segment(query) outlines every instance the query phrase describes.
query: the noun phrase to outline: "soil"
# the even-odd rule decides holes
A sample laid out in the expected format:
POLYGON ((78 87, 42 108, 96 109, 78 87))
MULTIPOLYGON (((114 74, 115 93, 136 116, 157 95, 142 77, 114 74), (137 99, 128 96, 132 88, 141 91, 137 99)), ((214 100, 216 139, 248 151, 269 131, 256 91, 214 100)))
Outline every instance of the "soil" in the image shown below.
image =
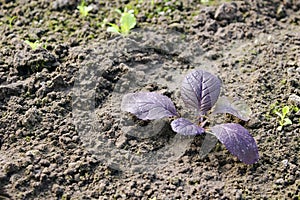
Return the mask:
MULTIPOLYGON (((158 0, 152 1, 85 1, 94 8, 84 18, 77 9, 79 1, 54 0, 25 1, 1 0, 0 5, 0 85, 0 199, 211 199, 300 199, 300 130, 300 112, 293 108, 288 116, 292 123, 278 130, 279 118, 271 112, 273 108, 279 109, 286 105, 300 108, 300 1, 295 0, 275 1, 209 1, 205 4, 195 1, 158 0), (248 122, 240 122, 254 137, 258 145, 260 160, 252 165, 245 165, 227 151, 225 147, 209 136, 185 137, 177 135, 171 131, 168 119, 143 122, 120 110, 121 99, 124 94, 137 91, 155 91, 169 96, 174 102, 179 112, 184 113, 184 107, 180 99, 180 82, 191 69, 204 69, 219 76, 223 83, 222 95, 245 101, 251 108, 253 114, 248 122), (106 32, 109 23, 118 23, 119 15, 114 9, 125 9, 134 9, 138 24, 129 35, 125 36, 106 32), (25 40, 41 43, 35 50, 25 40)), ((219 116, 216 121, 236 120, 228 116, 219 116)))

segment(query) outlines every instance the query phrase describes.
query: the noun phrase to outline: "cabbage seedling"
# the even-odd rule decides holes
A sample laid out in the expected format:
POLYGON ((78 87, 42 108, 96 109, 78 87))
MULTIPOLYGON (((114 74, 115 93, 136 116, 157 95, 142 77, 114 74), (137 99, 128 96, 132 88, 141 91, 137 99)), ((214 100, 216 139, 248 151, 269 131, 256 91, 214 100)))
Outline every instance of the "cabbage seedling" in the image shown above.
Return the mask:
POLYGON ((81 16, 85 17, 89 15, 87 14, 93 9, 92 6, 86 6, 85 0, 82 0, 79 6, 77 6, 77 8, 79 11, 81 16))
POLYGON ((211 127, 206 127, 207 115, 215 104, 215 108, 212 112, 212 114, 221 113, 228 113, 237 117, 243 120, 249 120, 250 111, 241 110, 241 107, 245 107, 245 105, 230 102, 228 98, 223 97, 217 102, 220 94, 221 84, 221 80, 216 76, 208 72, 201 70, 195 70, 187 75, 182 82, 181 91, 181 97, 186 107, 192 110, 196 115, 196 123, 193 123, 189 120, 180 116, 177 112, 173 102, 166 96, 153 92, 144 92, 130 93, 123 96, 120 110, 132 113, 138 118, 144 120, 152 120, 167 117, 175 118, 171 123, 171 127, 173 131, 185 136, 196 135, 200 135, 206 133, 213 134, 231 153, 239 158, 243 162, 247 164, 252 164, 258 161, 259 157, 258 150, 255 140, 243 126, 235 123, 230 123, 218 124, 211 127))
POLYGON ((120 34, 120 33, 125 35, 129 34, 130 30, 134 28, 136 24, 136 19, 133 13, 135 12, 132 10, 127 11, 127 8, 125 8, 123 13, 119 10, 116 11, 120 14, 121 14, 120 23, 120 28, 119 26, 115 24, 109 23, 110 27, 107 28, 107 31, 110 32, 116 33, 120 34))
POLYGON ((13 22, 16 18, 17 20, 17 16, 11 16, 13 17, 8 17, 9 26, 10 30, 13 26, 13 22))
POLYGON ((42 44, 38 41, 32 42, 28 40, 25 40, 25 43, 29 45, 34 51, 36 49, 42 44))
POLYGON ((292 122, 288 117, 289 112, 290 114, 290 107, 288 106, 284 106, 281 110, 281 111, 275 108, 273 109, 275 110, 271 111, 279 117, 279 126, 277 128, 278 131, 281 131, 283 127, 284 126, 291 125, 292 123, 292 122))

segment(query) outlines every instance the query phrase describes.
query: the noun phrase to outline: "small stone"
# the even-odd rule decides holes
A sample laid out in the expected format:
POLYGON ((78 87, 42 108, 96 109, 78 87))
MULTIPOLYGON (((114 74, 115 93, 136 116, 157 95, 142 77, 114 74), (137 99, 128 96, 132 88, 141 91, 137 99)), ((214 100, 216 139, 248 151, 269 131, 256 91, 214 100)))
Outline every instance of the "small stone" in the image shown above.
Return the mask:
POLYGON ((243 199, 242 198, 242 191, 241 190, 237 190, 236 193, 235 197, 236 197, 237 200, 243 199))
POLYGON ((60 195, 63 194, 63 189, 61 188, 62 187, 57 184, 53 184, 52 189, 52 190, 56 195, 60 195))
POLYGON ((125 135, 121 135, 117 140, 115 144, 117 148, 121 148, 123 146, 127 143, 127 137, 125 135))
POLYGON ((27 151, 25 154, 25 155, 30 157, 34 157, 36 155, 32 152, 34 151, 27 151))
POLYGON ((262 124, 259 120, 255 119, 251 119, 248 123, 248 127, 252 129, 257 129, 261 127, 262 125, 262 124))
POLYGON ((69 168, 65 170, 64 173, 66 175, 70 175, 74 174, 76 170, 72 168, 69 168))
POLYGON ((279 178, 281 179, 277 179, 275 182, 275 184, 279 185, 283 185, 285 181, 284 180, 283 178, 279 178))
POLYGON ((285 17, 286 16, 286 12, 285 8, 283 4, 282 4, 278 7, 277 11, 276 15, 277 13, 277 18, 279 18, 280 19, 285 17))
POLYGON ((172 79, 172 75, 167 75, 166 78, 167 81, 171 81, 172 79))
POLYGON ((215 14, 214 18, 221 21, 224 20, 234 20, 237 16, 237 7, 235 3, 224 3, 220 5, 216 11, 215 14))
POLYGON ((28 127, 32 127, 39 123, 41 120, 41 114, 36 107, 34 107, 30 108, 30 109, 26 111, 25 115, 21 118, 21 122, 23 126, 24 125, 28 127))
POLYGON ((50 175, 50 171, 48 167, 45 167, 42 171, 43 175, 44 174, 50 175))
POLYGON ((141 71, 137 71, 136 74, 136 78, 141 81, 145 79, 145 72, 141 71))
POLYGON ((63 86, 65 84, 62 76, 60 75, 58 75, 52 79, 52 84, 51 85, 55 87, 63 86))
POLYGON ((70 163, 68 165, 69 167, 74 169, 75 168, 76 168, 77 163, 75 162, 70 163))
POLYGON ((296 61, 293 60, 289 60, 287 63, 287 65, 292 66, 296 65, 296 61))
POLYGON ((9 181, 13 184, 17 183, 18 181, 19 179, 20 181, 21 177, 19 174, 14 174, 10 177, 9 181))
MULTIPOLYGON (((289 67, 288 69, 287 67, 287 71, 288 77, 294 77, 295 73, 295 69, 293 67, 289 67)), ((287 65, 291 64, 290 65, 292 64, 289 62, 288 61, 287 65)), ((293 63, 293 65, 294 65, 294 64, 293 63)))
POLYGON ((206 25, 206 30, 209 31, 211 31, 216 32, 218 28, 218 26, 215 20, 209 20, 207 21, 205 27, 206 25))
POLYGON ((291 175, 289 175, 286 179, 288 183, 291 183, 289 184, 294 183, 295 179, 296 179, 295 176, 291 175))
POLYGON ((47 167, 51 166, 50 165, 50 162, 48 160, 44 159, 43 158, 40 162, 41 165, 47 167))
POLYGON ((287 159, 285 159, 281 161, 285 168, 286 167, 287 167, 289 163, 287 159))
POLYGON ((183 24, 177 23, 175 22, 171 24, 170 23, 169 28, 173 29, 178 30, 178 31, 183 29, 184 25, 183 27, 183 24))
POLYGON ((294 94, 293 94, 289 96, 288 100, 290 103, 295 105, 299 107, 300 105, 300 97, 298 95, 294 94))
POLYGON ((18 171, 18 166, 14 163, 8 163, 4 165, 2 169, 8 174, 13 173, 17 171, 18 171))

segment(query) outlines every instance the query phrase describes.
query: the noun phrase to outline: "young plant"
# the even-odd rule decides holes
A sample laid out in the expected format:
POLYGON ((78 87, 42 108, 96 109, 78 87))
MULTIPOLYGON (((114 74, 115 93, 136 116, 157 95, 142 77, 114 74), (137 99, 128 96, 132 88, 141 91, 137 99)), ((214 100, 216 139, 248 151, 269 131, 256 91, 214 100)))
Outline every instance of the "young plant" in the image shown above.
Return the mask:
POLYGON ((186 107, 194 112, 196 116, 196 123, 193 123, 188 119, 180 117, 172 101, 166 96, 153 92, 144 92, 130 93, 123 96, 120 110, 132 113, 138 118, 144 120, 149 120, 160 119, 166 117, 176 118, 171 123, 172 130, 183 135, 198 135, 206 133, 213 134, 231 153, 239 158, 243 162, 247 164, 252 164, 258 161, 259 158, 257 145, 254 139, 245 128, 238 124, 234 123, 217 124, 217 125, 210 127, 206 126, 208 117, 206 116, 216 103, 215 109, 212 112, 212 114, 223 113, 228 113, 237 117, 243 120, 249 120, 249 111, 240 110, 240 108, 245 106, 239 103, 231 103, 228 98, 223 97, 217 102, 220 94, 221 84, 221 80, 216 76, 202 70, 195 70, 187 75, 182 82, 181 91, 181 97, 186 107))
POLYGON ((79 6, 77 6, 77 8, 79 11, 81 16, 85 17, 89 15, 87 14, 93 9, 92 6, 88 6, 84 5, 86 4, 85 0, 82 0, 79 6))
POLYGON ((132 10, 127 11, 127 8, 125 8, 123 14, 120 10, 116 10, 120 15, 121 13, 120 22, 120 26, 119 26, 115 24, 109 23, 110 27, 107 28, 107 31, 110 32, 127 35, 128 33, 129 35, 130 30, 134 28, 136 24, 136 19, 133 13, 135 12, 132 10))
POLYGON ((276 114, 279 118, 279 127, 278 125, 277 130, 281 131, 284 126, 291 125, 292 123, 292 122, 288 117, 289 112, 290 114, 290 107, 288 106, 284 106, 284 107, 280 109, 274 108, 272 109, 272 113, 276 114))
POLYGON ((29 40, 25 40, 25 43, 29 45, 33 50, 37 49, 41 44, 39 41, 31 42, 29 40))
POLYGON ((8 17, 9 26, 10 30, 13 26, 13 22, 16 18, 17 20, 17 16, 11 16, 13 17, 8 17))

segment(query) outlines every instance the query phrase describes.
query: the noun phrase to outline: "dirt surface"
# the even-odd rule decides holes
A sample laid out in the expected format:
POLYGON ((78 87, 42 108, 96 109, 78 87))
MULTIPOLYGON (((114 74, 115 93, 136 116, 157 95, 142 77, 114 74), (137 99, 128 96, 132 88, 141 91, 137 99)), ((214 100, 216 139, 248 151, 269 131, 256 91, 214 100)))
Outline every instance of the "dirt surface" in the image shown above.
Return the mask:
MULTIPOLYGON (((300 24, 300 1, 295 0, 277 1, 239 1, 227 2, 211 1, 205 5, 195 1, 128 1, 86 1, 94 9, 85 17, 81 16, 77 8, 80 2, 59 0, 22 1, 2 0, 0 4, 0 193, 0 199, 191 199, 300 199, 300 130, 300 111, 293 110, 288 114, 293 124, 286 126, 279 132, 279 118, 271 112, 273 104, 278 109, 286 105, 300 107, 300 24), (222 93, 234 99, 244 100, 252 109, 251 120, 242 123, 256 140, 260 156, 259 161, 252 165, 245 165, 228 152, 223 145, 214 143, 214 138, 202 137, 189 138, 176 135, 170 128, 168 120, 145 122, 138 121, 128 114, 120 111, 121 95, 136 91, 156 91, 171 97, 180 113, 184 113, 180 95, 180 83, 186 73, 193 69, 204 69, 219 76, 223 83, 222 93), (135 9, 138 25, 127 37, 106 32, 107 25, 103 21, 118 23, 119 16, 113 9, 122 9, 135 9), (33 50, 25 41, 40 41, 40 46, 33 50)), ((236 120, 226 116, 216 118, 216 122, 236 120)))

